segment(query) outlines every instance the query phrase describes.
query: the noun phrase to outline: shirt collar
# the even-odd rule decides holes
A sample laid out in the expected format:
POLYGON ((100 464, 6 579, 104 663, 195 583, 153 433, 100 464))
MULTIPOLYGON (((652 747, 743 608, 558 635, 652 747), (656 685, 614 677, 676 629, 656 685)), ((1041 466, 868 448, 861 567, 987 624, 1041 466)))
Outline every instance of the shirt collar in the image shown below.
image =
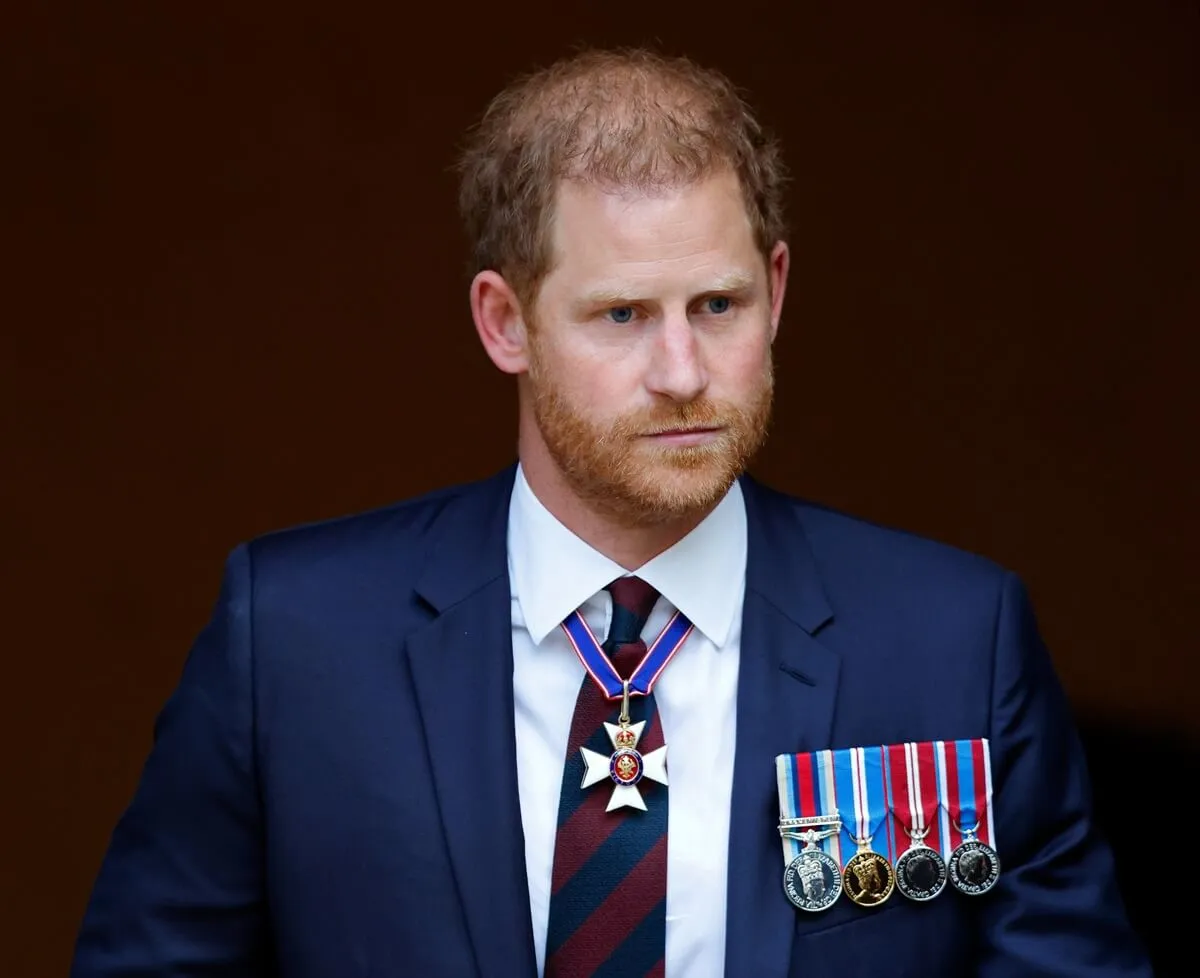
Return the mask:
MULTIPOLYGON (((607 584, 627 571, 586 543, 556 519, 536 497, 518 465, 510 507, 508 534, 508 552, 511 584, 531 639, 537 644, 607 584)), ((743 593, 747 550, 747 520, 740 485, 736 482, 714 510, 688 535, 635 571, 696 626, 719 649, 725 644, 743 593)))

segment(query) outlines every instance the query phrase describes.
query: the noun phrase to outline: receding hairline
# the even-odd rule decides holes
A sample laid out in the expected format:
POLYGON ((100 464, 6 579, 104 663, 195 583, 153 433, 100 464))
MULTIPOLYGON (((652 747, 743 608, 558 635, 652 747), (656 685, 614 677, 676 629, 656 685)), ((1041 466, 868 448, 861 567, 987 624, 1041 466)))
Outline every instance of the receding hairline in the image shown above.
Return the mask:
POLYGON ((712 103, 699 96, 698 78, 702 76, 711 83, 718 81, 730 96, 741 95, 725 76, 703 68, 686 58, 661 56, 639 49, 590 50, 519 77, 492 104, 487 115, 512 107, 509 117, 514 128, 521 128, 542 121, 625 120, 637 116, 637 107, 652 104, 657 108, 697 116, 706 114, 712 103))
POLYGON ((472 272, 491 267, 505 275, 521 294, 533 295, 549 270, 547 242, 562 180, 577 181, 620 193, 645 193, 692 183, 728 166, 735 174, 759 249, 767 260, 773 245, 787 235, 782 210, 782 187, 787 178, 778 143, 761 125, 729 77, 682 57, 672 57, 642 48, 605 50, 585 50, 517 78, 491 102, 460 161, 463 182, 459 201, 474 248, 472 272))
MULTIPOLYGON (((674 192, 697 187, 710 182, 727 180, 741 220, 745 220, 744 229, 749 235, 762 269, 766 271, 770 263, 770 253, 762 250, 754 239, 754 229, 743 200, 737 174, 732 167, 722 166, 695 178, 667 180, 650 187, 639 185, 617 185, 590 177, 578 178, 564 178, 556 182, 545 212, 547 222, 546 259, 543 281, 559 267, 562 255, 558 234, 561 196, 564 189, 570 187, 632 202, 646 198, 666 197, 674 192)), ((727 293, 744 293, 755 283, 755 270, 744 267, 744 262, 735 262, 718 274, 702 292, 706 294, 727 293)), ((606 296, 615 301, 623 296, 630 297, 628 291, 615 278, 612 284, 602 281, 588 288, 587 296, 599 300, 606 296)), ((535 294, 529 297, 531 301, 537 300, 535 294)), ((772 242, 772 249, 780 242, 772 242)))

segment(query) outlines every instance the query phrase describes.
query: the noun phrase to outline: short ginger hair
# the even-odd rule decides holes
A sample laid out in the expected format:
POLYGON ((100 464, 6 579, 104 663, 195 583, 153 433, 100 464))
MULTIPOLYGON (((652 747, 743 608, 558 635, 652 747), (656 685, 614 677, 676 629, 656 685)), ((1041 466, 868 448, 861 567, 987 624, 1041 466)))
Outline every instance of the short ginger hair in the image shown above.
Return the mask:
POLYGON ((786 175, 778 142, 759 122, 728 77, 681 57, 668 57, 645 49, 586 50, 517 79, 493 99, 479 123, 473 128, 459 162, 460 182, 459 205, 471 249, 471 274, 490 268, 505 277, 522 304, 532 303, 553 262, 551 230, 558 187, 565 180, 581 181, 606 189, 650 192, 690 184, 727 168, 737 176, 757 246, 767 260, 776 242, 784 238, 783 191, 786 175))

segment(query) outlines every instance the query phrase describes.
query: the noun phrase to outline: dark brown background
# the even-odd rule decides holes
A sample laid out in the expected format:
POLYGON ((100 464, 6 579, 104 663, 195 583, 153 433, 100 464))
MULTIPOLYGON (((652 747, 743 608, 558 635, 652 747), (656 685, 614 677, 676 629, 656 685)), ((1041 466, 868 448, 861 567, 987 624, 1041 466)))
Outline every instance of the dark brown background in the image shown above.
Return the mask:
MULTIPOLYGON (((486 361, 470 328, 450 166, 458 137, 504 80, 579 43, 654 42, 730 71, 782 136, 793 168, 794 270, 779 348, 779 424, 757 472, 785 489, 994 556, 1028 580, 1064 680, 1101 760, 1140 732, 1173 749, 1197 735, 1197 540, 1193 482, 1200 149, 1200 38, 1196 5, 1179 1, 892 3, 558 5, 547 1, 497 8, 223 4, 81 3, 8 12, 0 37, 5 275, 0 353, 5 779, 1 972, 25 976, 60 975, 110 829, 134 787, 155 717, 214 598, 223 555, 240 540, 272 528, 372 506, 501 467, 513 454, 512 388, 486 361)), ((1111 819, 1133 792, 1131 765, 1102 774, 1111 819)))

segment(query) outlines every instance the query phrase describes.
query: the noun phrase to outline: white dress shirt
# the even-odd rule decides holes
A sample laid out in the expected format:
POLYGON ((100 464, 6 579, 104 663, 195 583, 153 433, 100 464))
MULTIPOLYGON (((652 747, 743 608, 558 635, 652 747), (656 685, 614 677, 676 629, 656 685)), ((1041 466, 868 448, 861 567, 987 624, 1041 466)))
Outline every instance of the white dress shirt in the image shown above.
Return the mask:
MULTIPOLYGON (((668 755, 669 795, 665 971, 676 978, 720 978, 724 971, 729 824, 736 727, 736 698, 747 545, 746 515, 740 487, 736 483, 710 515, 684 539, 634 572, 661 593, 642 635, 651 642, 678 608, 696 627, 660 677, 654 689, 668 755)), ((517 770, 538 974, 543 974, 560 788, 574 705, 586 672, 559 625, 578 608, 598 638, 608 635, 612 600, 603 587, 627 571, 569 531, 539 502, 519 468, 510 504, 508 544, 513 647, 517 770)))

